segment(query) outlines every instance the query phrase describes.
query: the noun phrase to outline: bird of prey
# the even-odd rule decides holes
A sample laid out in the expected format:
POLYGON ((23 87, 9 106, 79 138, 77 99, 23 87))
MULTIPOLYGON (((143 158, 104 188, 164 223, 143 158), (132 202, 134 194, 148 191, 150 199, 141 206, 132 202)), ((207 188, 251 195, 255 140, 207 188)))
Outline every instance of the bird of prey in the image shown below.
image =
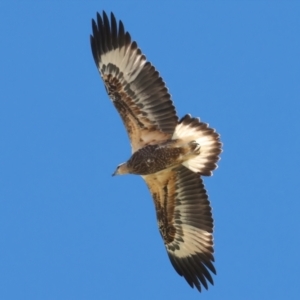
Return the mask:
POLYGON ((166 248, 170 261, 179 275, 183 276, 191 287, 196 287, 201 293, 201 287, 208 288, 208 282, 213 283, 211 273, 216 274, 213 252, 213 221, 210 204, 201 176, 210 176, 217 165, 222 146, 218 133, 200 120, 188 114, 179 120, 169 93, 162 78, 138 47, 136 42, 131 40, 131 36, 124 28, 122 21, 117 22, 112 12, 109 19, 104 11, 102 17, 98 12, 96 20, 92 20, 92 34, 90 38, 93 57, 104 84, 109 97, 119 113, 126 128, 131 143, 132 155, 128 161, 119 165, 114 174, 139 174, 144 179, 152 195, 156 211, 158 227, 166 248))

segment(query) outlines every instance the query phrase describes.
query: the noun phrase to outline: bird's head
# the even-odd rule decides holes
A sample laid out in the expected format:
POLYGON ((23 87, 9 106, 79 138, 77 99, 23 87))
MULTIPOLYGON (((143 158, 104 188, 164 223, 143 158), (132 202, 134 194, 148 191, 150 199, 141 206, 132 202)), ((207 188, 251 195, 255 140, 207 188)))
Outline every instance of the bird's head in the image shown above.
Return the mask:
POLYGON ((112 176, 119 175, 128 174, 129 172, 129 170, 126 162, 124 163, 123 163, 119 165, 118 166, 115 171, 112 175, 112 176))

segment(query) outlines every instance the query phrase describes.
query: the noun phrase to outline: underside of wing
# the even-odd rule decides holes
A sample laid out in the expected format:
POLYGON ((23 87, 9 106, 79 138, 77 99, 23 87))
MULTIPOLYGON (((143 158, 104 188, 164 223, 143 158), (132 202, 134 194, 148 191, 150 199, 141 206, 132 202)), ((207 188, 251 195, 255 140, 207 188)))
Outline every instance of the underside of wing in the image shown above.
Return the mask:
POLYGON ((131 143, 133 152, 148 144, 155 144, 170 138, 178 121, 174 106, 164 82, 159 74, 142 53, 135 42, 131 40, 130 34, 124 30, 123 24, 120 20, 119 26, 112 12, 110 22, 105 12, 103 12, 103 16, 97 15, 97 22, 92 20, 93 35, 91 37, 91 46, 94 60, 104 82, 109 96, 120 114, 129 136, 131 143))
POLYGON ((207 281, 213 284, 213 280, 210 272, 217 274, 213 265, 214 258, 213 255, 213 222, 210 205, 201 177, 182 165, 172 170, 168 169, 155 174, 149 175, 143 177, 147 184, 153 197, 155 205, 159 230, 164 241, 170 261, 178 274, 184 277, 191 287, 196 287, 200 292, 202 286, 208 288, 207 281))

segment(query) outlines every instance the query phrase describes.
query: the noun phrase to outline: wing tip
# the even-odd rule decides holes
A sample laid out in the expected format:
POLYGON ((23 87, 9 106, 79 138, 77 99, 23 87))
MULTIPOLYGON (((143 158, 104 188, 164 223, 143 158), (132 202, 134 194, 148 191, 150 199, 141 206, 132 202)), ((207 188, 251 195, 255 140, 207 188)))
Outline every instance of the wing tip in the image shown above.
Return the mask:
POLYGON ((202 287, 204 287, 207 291, 209 288, 208 282, 209 283, 214 286, 214 281, 209 271, 216 275, 216 271, 211 262, 203 261, 203 258, 201 258, 197 255, 191 255, 186 257, 180 258, 181 257, 176 257, 174 253, 167 251, 170 261, 175 270, 179 275, 183 277, 190 286, 192 288, 196 287, 199 292, 202 292, 202 287), (207 264, 211 266, 209 268, 207 264))

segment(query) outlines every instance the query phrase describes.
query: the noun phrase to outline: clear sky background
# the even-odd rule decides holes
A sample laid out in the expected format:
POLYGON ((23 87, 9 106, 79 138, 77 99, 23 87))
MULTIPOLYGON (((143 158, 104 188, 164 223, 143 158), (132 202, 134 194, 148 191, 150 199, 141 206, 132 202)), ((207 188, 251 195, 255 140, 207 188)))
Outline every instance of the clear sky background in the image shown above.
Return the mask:
POLYGON ((0 281, 0 299, 255 299, 300 299, 300 240, 299 157, 300 137, 300 1, 194 1, 170 2, 164 1, 7 1, 0 2, 0 281), (224 150, 219 167, 212 178, 204 178, 212 206, 215 223, 215 253, 217 274, 214 285, 201 295, 181 278, 171 266, 158 230, 152 199, 142 179, 137 176, 110 177, 116 166, 129 158, 131 149, 121 120, 107 96, 90 51, 91 18, 103 9, 114 12, 149 59, 160 72, 170 90, 179 116, 189 113, 207 122, 221 134, 224 150))

